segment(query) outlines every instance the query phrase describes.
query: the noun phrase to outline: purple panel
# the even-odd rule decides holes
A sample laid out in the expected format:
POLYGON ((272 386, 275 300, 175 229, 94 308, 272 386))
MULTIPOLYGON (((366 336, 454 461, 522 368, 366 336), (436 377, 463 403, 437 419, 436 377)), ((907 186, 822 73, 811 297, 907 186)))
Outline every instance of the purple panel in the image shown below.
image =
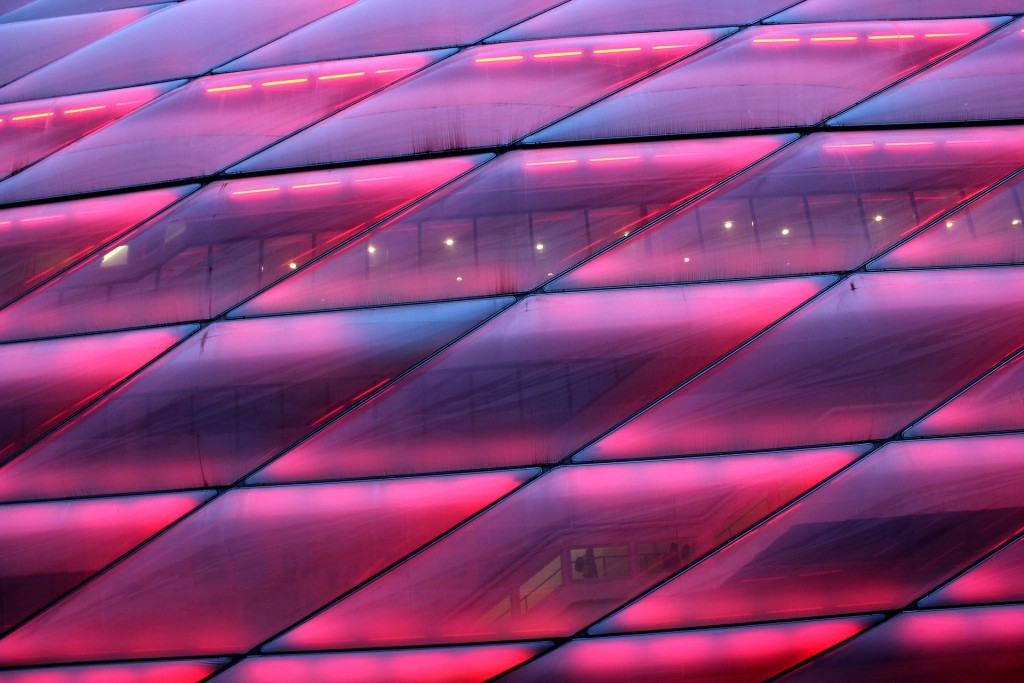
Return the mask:
POLYGON ((171 2, 177 2, 181 0, 171 0, 167 3, 160 3, 156 0, 7 0, 4 4, 5 8, 15 4, 19 7, 10 11, 0 10, 0 22, 8 22, 41 19, 101 12, 131 7, 145 7, 148 12, 154 9, 160 9, 171 2))
POLYGON ((264 647, 266 651, 313 650, 340 647, 387 646, 569 636, 752 525, 857 457, 865 447, 656 462, 569 467, 555 470, 432 547, 264 647))
POLYGON ((794 0, 736 0, 726 3, 709 3, 705 0, 634 0, 624 3, 614 0, 573 0, 492 37, 488 42, 540 39, 569 36, 722 26, 733 26, 751 23, 791 4, 794 0))
POLYGON ((920 606, 929 607, 1024 601, 1024 541, 1018 540, 936 592, 919 602, 920 606))
POLYGON ((268 41, 354 1, 348 0, 190 0, 172 6, 69 55, 0 90, 0 101, 7 102, 113 88, 199 75, 268 41))
POLYGON ((360 103, 323 122, 234 167, 237 172, 490 146, 509 143, 532 131, 691 52, 728 33, 726 29, 622 35, 478 46, 464 51, 387 92, 360 103))
POLYGON ((312 61, 436 48, 474 43, 494 32, 557 4, 559 0, 432 0, 363 0, 231 62, 220 70, 238 70, 312 61))
POLYGON ((985 438, 890 443, 792 507, 713 556, 591 629, 595 633, 637 631, 900 609, 969 566, 1024 528, 1024 500, 1020 495, 1024 472, 1020 466, 1021 437, 989 437, 985 438))
POLYGON ((709 453, 889 438, 1014 351, 1021 344, 1020 331, 1024 318, 1024 269, 990 269, 856 275, 846 281, 708 373, 584 451, 579 460, 611 459, 692 453, 709 453))
POLYGON ((400 383, 303 444, 254 478, 259 482, 354 477, 557 462, 820 291, 829 280, 816 278, 689 287, 581 293, 530 297, 421 368, 400 383))
POLYGON ((956 21, 764 26, 748 29, 650 79, 528 138, 528 142, 560 141, 811 125, 828 117, 1000 25, 1001 19, 962 19, 956 21))
POLYGON ((0 185, 0 201, 16 201, 209 175, 273 143, 288 134, 432 62, 444 53, 419 53, 210 76, 195 81, 160 99, 144 110, 78 142, 0 185))
POLYGON ((498 675, 543 651, 551 643, 518 643, 504 645, 390 650, 375 652, 360 652, 262 657, 249 657, 214 679, 215 683, 280 683, 284 681, 315 681, 319 683, 377 683, 384 681, 391 683, 477 683, 498 675))
POLYGON ((1024 128, 1008 128, 832 133, 811 135, 709 196, 585 264, 547 287, 552 290, 852 270, 971 196, 977 194, 1024 165, 1024 128))
POLYGON ((365 580, 529 479, 535 472, 522 470, 431 478, 232 490, 78 591, 0 641, 0 662, 11 665, 245 652, 365 580))
POLYGON ((503 682, 559 681, 565 683, 661 683, 679 679, 688 683, 759 683, 861 632, 876 619, 860 617, 676 633, 575 640, 502 678, 503 682))
POLYGON ((182 197, 196 186, 191 186, 33 206, 0 211, 0 304, 5 304, 101 246, 108 241, 182 197))
POLYGON ((1019 92, 1024 86, 1024 22, 1017 21, 961 53, 832 120, 832 125, 849 125, 1010 119, 1024 117, 1024 98, 1010 94, 1019 92))
POLYGON ((5 683, 198 683, 231 661, 226 658, 221 659, 204 659, 88 665, 13 670, 5 671, 0 675, 5 683))
POLYGON ((241 314, 272 313, 530 291, 552 277, 775 150, 792 137, 774 136, 733 139, 596 146, 511 152, 428 201, 242 307, 241 314))
POLYGON ((780 680, 785 683, 862 683, 866 681, 898 681, 902 683, 962 683, 966 681, 984 681, 988 683, 1017 683, 1024 679, 1024 607, 1013 606, 976 609, 913 612, 899 615, 892 620, 851 641, 835 651, 780 680))
MULTIPOLYGON (((0 506, 0 545, 5 549, 0 558, 0 632, 5 631, 93 575, 105 566, 184 515, 208 498, 210 494, 203 492, 0 506)), ((8 681, 1 672, 0 680, 8 681)))
POLYGON ((169 348, 194 330, 194 326, 179 327, 80 337, 67 339, 0 345, 0 463, 5 460, 91 402, 98 396, 169 348))
POLYGON ((771 18, 774 23, 817 21, 850 21, 884 19, 918 19, 1008 14, 1024 12, 1024 0, 930 0, 926 3, 916 0, 806 0, 771 18))
POLYGON ((507 304, 507 300, 477 300, 465 302, 342 313, 224 322, 207 328, 65 428, 49 436, 0 471, 0 499, 11 500, 183 488, 231 484, 271 456, 319 426, 453 338, 507 304))
MULTIPOLYGON (((0 178, 4 178, 67 145, 130 113, 178 84, 166 83, 154 85, 6 105, 0 105, 0 178)), ((46 194, 47 182, 41 181, 45 187, 40 191, 46 194)))
POLYGON ((170 211, 0 313, 0 340, 111 329, 130 326, 212 318, 390 214, 489 157, 479 156, 453 158, 215 182, 170 211))

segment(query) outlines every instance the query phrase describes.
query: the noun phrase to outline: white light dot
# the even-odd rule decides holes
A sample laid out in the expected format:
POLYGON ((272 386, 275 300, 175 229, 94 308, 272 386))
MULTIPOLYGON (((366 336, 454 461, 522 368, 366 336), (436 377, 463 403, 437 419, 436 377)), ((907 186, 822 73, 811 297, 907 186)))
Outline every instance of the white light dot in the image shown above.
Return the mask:
POLYGON ((954 226, 954 222, 952 221, 947 221, 945 225, 946 225, 947 228, 953 228, 954 226))
POLYGON ((881 215, 876 215, 874 218, 875 222, 882 222, 884 219, 885 218, 881 215))
POLYGON ((450 238, 449 238, 445 240, 445 244, 448 246, 453 246, 455 242, 454 243, 454 239, 450 238))
POLYGON ((460 276, 458 276, 457 278, 456 276, 456 281, 460 282, 464 279, 460 276))
POLYGON ((726 229, 730 229, 734 226, 732 221, 726 221, 724 224, 724 228, 726 229))
POLYGON ((538 243, 536 246, 536 250, 540 251, 544 249, 544 245, 538 243))
POLYGON ((790 229, 788 228, 784 228, 783 230, 782 228, 781 234, 785 236, 790 234, 790 229))
POLYGON ((629 236, 630 232, 629 231, 625 231, 623 236, 626 237, 624 236, 629 236))
POLYGON ((297 264, 293 262, 292 262, 288 264, 289 268, 293 270, 297 269, 297 264))
POLYGON ((1021 219, 1015 219, 1011 221, 1011 225, 1015 226, 1019 226, 1022 223, 1021 219))
POLYGON ((682 260, 684 260, 684 263, 689 263, 691 259, 688 257, 686 257, 682 260))
POLYGON ((546 275, 549 277, 553 277, 553 273, 550 273, 550 272, 546 275))
POLYGON ((374 246, 370 245, 369 247, 368 245, 368 252, 372 254, 373 253, 375 253, 376 249, 374 246))

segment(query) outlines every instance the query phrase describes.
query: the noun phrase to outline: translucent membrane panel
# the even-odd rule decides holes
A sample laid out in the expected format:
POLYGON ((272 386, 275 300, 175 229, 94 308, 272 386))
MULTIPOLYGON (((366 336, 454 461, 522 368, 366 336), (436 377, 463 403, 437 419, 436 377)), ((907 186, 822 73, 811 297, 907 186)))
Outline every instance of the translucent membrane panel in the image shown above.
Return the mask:
POLYGON ((162 6, 155 5, 145 8, 137 8, 68 17, 61 17, 0 25, 0 45, 4 46, 4 59, 0 64, 0 85, 8 83, 48 63, 66 55, 102 37, 147 15, 162 6))
POLYGON ((273 39, 354 1, 343 0, 189 0, 171 6, 52 63, 0 90, 0 101, 6 102, 79 92, 100 90, 199 75, 273 39))
POLYGON ((925 267, 1024 263, 1024 176, 997 188, 987 195, 960 210, 869 265, 874 270, 925 267))
POLYGON ((996 27, 1002 19, 966 19, 953 21, 767 26, 749 28, 692 58, 528 138, 527 142, 561 141, 812 125, 834 114, 996 27))
POLYGON ((1024 429, 1024 356, 1018 356, 1008 363, 1000 367, 945 405, 906 431, 906 435, 912 437, 1019 430, 1024 429))
POLYGON ((138 662, 118 664, 85 665, 13 670, 3 671, 0 676, 4 683, 198 683, 228 663, 229 658, 219 659, 199 659, 175 661, 138 662))
POLYGON ((312 61, 436 48, 474 43, 494 32, 557 4, 559 0, 490 0, 484 4, 476 0, 421 0, 411 3, 406 0, 363 0, 330 15, 236 60, 221 69, 238 70, 312 61))
POLYGON ((273 143, 288 134, 428 64, 442 54, 437 52, 400 55, 204 77, 180 88, 149 107, 69 147, 0 185, 0 201, 15 201, 209 175, 273 143))
MULTIPOLYGON (((174 87, 179 83, 167 83, 155 85, 5 105, 0 105, 0 178, 4 178, 61 148, 80 139, 131 112, 174 87)), ((40 194, 56 194, 49 191, 47 180, 43 179, 40 194)))
POLYGON ((173 188, 138 193, 0 210, 0 304, 5 304, 96 249, 109 240, 124 232, 183 196, 190 188, 173 188))
POLYGON ((919 602, 920 606, 931 607, 1006 602, 1019 602, 1024 600, 1024 541, 1018 540, 931 595, 919 602))
POLYGON ((863 448, 837 449, 688 460, 558 468, 429 549, 266 646, 267 651, 483 641, 571 635, 745 529, 845 465, 862 452, 863 448))
POLYGON ((534 656, 549 647, 550 643, 519 643, 504 645, 436 648, 328 654, 292 655, 269 657, 250 657, 214 679, 215 683, 279 683, 283 681, 317 681, 321 683, 378 683, 383 680, 392 683, 476 683, 490 679, 534 656))
POLYGON ((193 325, 169 328, 45 341, 0 345, 0 463, 92 401, 109 388, 143 366, 193 330, 193 325))
POLYGON ((366 405, 348 415, 255 476, 258 482, 367 476, 555 462, 562 459, 820 291, 828 281, 818 278, 757 283, 733 283, 716 286, 554 295, 529 298, 445 352, 366 405))
POLYGON ((980 559, 1024 528, 1024 502, 1019 493, 1024 481, 1020 452, 1024 438, 990 437, 922 442, 900 442, 888 444, 767 523, 590 630, 597 633, 659 629, 901 609, 980 559))
POLYGON ((0 641, 0 661, 6 665, 129 658, 243 653, 321 607, 523 483, 535 472, 523 470, 431 478, 240 490, 230 491, 43 614, 0 641))
POLYGON ((931 0, 924 4, 918 0, 804 0, 790 9, 771 17, 770 22, 777 23, 820 21, 850 21, 884 19, 918 19, 1008 14, 1024 12, 1024 0, 931 0))
POLYGON ((725 629, 579 640, 572 641, 502 678, 502 682, 561 681, 568 683, 661 683, 672 680, 682 680, 688 683, 749 683, 765 680, 859 633, 876 620, 862 617, 775 624, 725 629))
MULTIPOLYGON (((0 506, 0 544, 5 548, 0 558, 0 632, 5 631, 73 588, 122 555, 196 507, 209 496, 205 493, 187 493, 0 506)), ((1 672, 0 680, 8 681, 1 672)))
POLYGON ((776 136, 733 139, 596 146, 512 152, 448 188, 421 205, 242 307, 242 314, 306 310, 529 291, 588 256, 776 149, 791 138, 776 136))
MULTIPOLYGON (((93 13, 132 7, 144 7, 148 10, 160 9, 171 3, 159 3, 155 0, 10 0, 4 3, 5 8, 12 5, 19 6, 9 11, 0 10, 0 22, 10 22, 93 13)), ((181 0, 169 0, 175 2, 181 0)))
POLYGON ((966 199, 994 184, 1024 164, 1024 129, 1016 128, 873 132, 811 135, 698 202, 574 270, 546 288, 552 290, 852 270, 966 199))
POLYGON ((969 121, 1019 118, 1024 116, 1024 99, 1011 95, 1024 87, 1024 22, 1017 21, 961 53, 832 120, 832 125, 853 125, 922 122, 969 121))
POLYGON ((635 0, 627 5, 611 0, 573 0, 517 25, 491 38, 488 42, 531 40, 577 35, 588 35, 715 26, 734 26, 753 22, 792 3, 794 0, 741 0, 719 4, 708 3, 703 0, 635 0))
POLYGON ((850 683, 866 681, 899 681, 903 683, 960 683, 964 681, 985 681, 989 683, 1016 683, 1024 678, 1024 655, 1020 646, 1024 635, 1024 607, 1014 606, 912 613, 902 614, 780 680, 786 683, 808 683, 826 681, 833 683, 850 683))
POLYGON ((282 449, 327 421, 507 303, 503 300, 476 300, 468 302, 334 314, 227 322, 209 327, 65 428, 51 435, 0 471, 0 497, 5 500, 183 488, 232 483, 282 449))
POLYGON ((1010 354, 1022 343, 1019 332, 1024 314, 1024 269, 995 269, 858 275, 850 278, 712 370, 578 455, 579 460, 607 459, 836 443, 891 437, 1010 354))
POLYGON ((109 246, 73 270, 0 313, 0 339, 81 332, 214 317, 345 240, 463 172, 487 157, 461 157, 395 164, 215 182, 169 212, 109 246))
POLYGON ((508 143, 652 71, 694 51, 727 33, 725 29, 713 30, 623 35, 479 46, 465 50, 397 87, 352 107, 233 168, 244 171, 492 146, 508 143))

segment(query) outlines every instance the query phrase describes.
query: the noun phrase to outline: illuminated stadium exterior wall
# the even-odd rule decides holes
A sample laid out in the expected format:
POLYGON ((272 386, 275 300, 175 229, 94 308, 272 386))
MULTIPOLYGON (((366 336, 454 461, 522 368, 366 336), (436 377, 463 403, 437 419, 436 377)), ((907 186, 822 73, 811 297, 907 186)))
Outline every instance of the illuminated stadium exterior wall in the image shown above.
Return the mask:
POLYGON ((1024 0, 181 0, 0 0, 0 682, 559 681, 707 682, 1019 681, 1024 679, 1024 270, 1024 116, 1024 0))

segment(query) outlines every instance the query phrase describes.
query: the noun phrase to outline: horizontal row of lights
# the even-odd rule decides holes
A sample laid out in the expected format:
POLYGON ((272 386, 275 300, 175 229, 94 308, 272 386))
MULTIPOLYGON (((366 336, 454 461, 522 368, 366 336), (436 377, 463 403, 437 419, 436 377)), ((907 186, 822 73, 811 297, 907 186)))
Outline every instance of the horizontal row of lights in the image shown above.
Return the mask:
MULTIPOLYGON (((291 85, 298 85, 308 83, 312 81, 331 81, 366 76, 369 72, 364 71, 324 75, 315 78, 307 77, 266 81, 259 83, 258 87, 270 88, 291 85)), ((207 88, 206 93, 212 93, 238 91, 254 89, 258 84, 237 84, 225 86, 218 86, 207 88)), ((402 68, 382 69, 371 72, 375 74, 383 74, 407 71, 412 71, 413 67, 402 68)))
MULTIPOLYGON (((529 56, 535 59, 546 59, 572 57, 585 55, 583 50, 572 50, 568 51, 537 53, 529 56)), ((590 55, 600 55, 626 53, 643 51, 642 47, 635 46, 633 47, 607 48, 591 50, 590 55)), ((476 58, 475 62, 482 63, 520 61, 526 59, 526 55, 509 55, 505 56, 476 58)), ((671 45, 659 45, 650 47, 649 50, 663 50, 693 48, 700 46, 696 44, 675 44, 671 45)))
MULTIPOLYGON (((861 36, 840 35, 842 36, 817 36, 808 38, 810 43, 849 43, 861 41, 861 36)), ((914 34, 881 34, 879 35, 870 35, 865 38, 869 41, 910 40, 918 37, 914 34)), ((756 44, 801 43, 804 39, 800 37, 780 37, 778 38, 759 38, 751 41, 756 44)), ((925 35, 922 37, 931 39, 969 36, 969 33, 934 33, 925 35)))
MULTIPOLYGON (((882 143, 870 142, 828 144, 823 147, 827 150, 854 150, 861 149, 865 150, 876 149, 913 148, 930 148, 939 145, 940 141, 894 141, 882 143)), ((949 140, 941 141, 942 145, 985 145, 992 144, 993 140, 989 139, 971 139, 967 140, 949 140)))
MULTIPOLYGON (((47 119, 55 116, 59 114, 66 115, 73 115, 103 110, 108 109, 107 105, 95 105, 93 106, 68 109, 61 111, 48 111, 12 116, 6 119, 0 117, 0 124, 7 122, 16 122, 32 120, 47 119)), ((135 103, 123 103, 126 105, 135 103)))
MULTIPOLYGON (((231 196, 257 195, 280 192, 286 189, 296 190, 313 189, 331 187, 337 187, 343 185, 342 181, 321 181, 323 182, 303 183, 286 186, 278 186, 240 190, 231 192, 231 196)), ((397 179, 404 177, 402 176, 381 176, 383 177, 360 178, 353 180, 352 183, 363 183, 397 179)))

